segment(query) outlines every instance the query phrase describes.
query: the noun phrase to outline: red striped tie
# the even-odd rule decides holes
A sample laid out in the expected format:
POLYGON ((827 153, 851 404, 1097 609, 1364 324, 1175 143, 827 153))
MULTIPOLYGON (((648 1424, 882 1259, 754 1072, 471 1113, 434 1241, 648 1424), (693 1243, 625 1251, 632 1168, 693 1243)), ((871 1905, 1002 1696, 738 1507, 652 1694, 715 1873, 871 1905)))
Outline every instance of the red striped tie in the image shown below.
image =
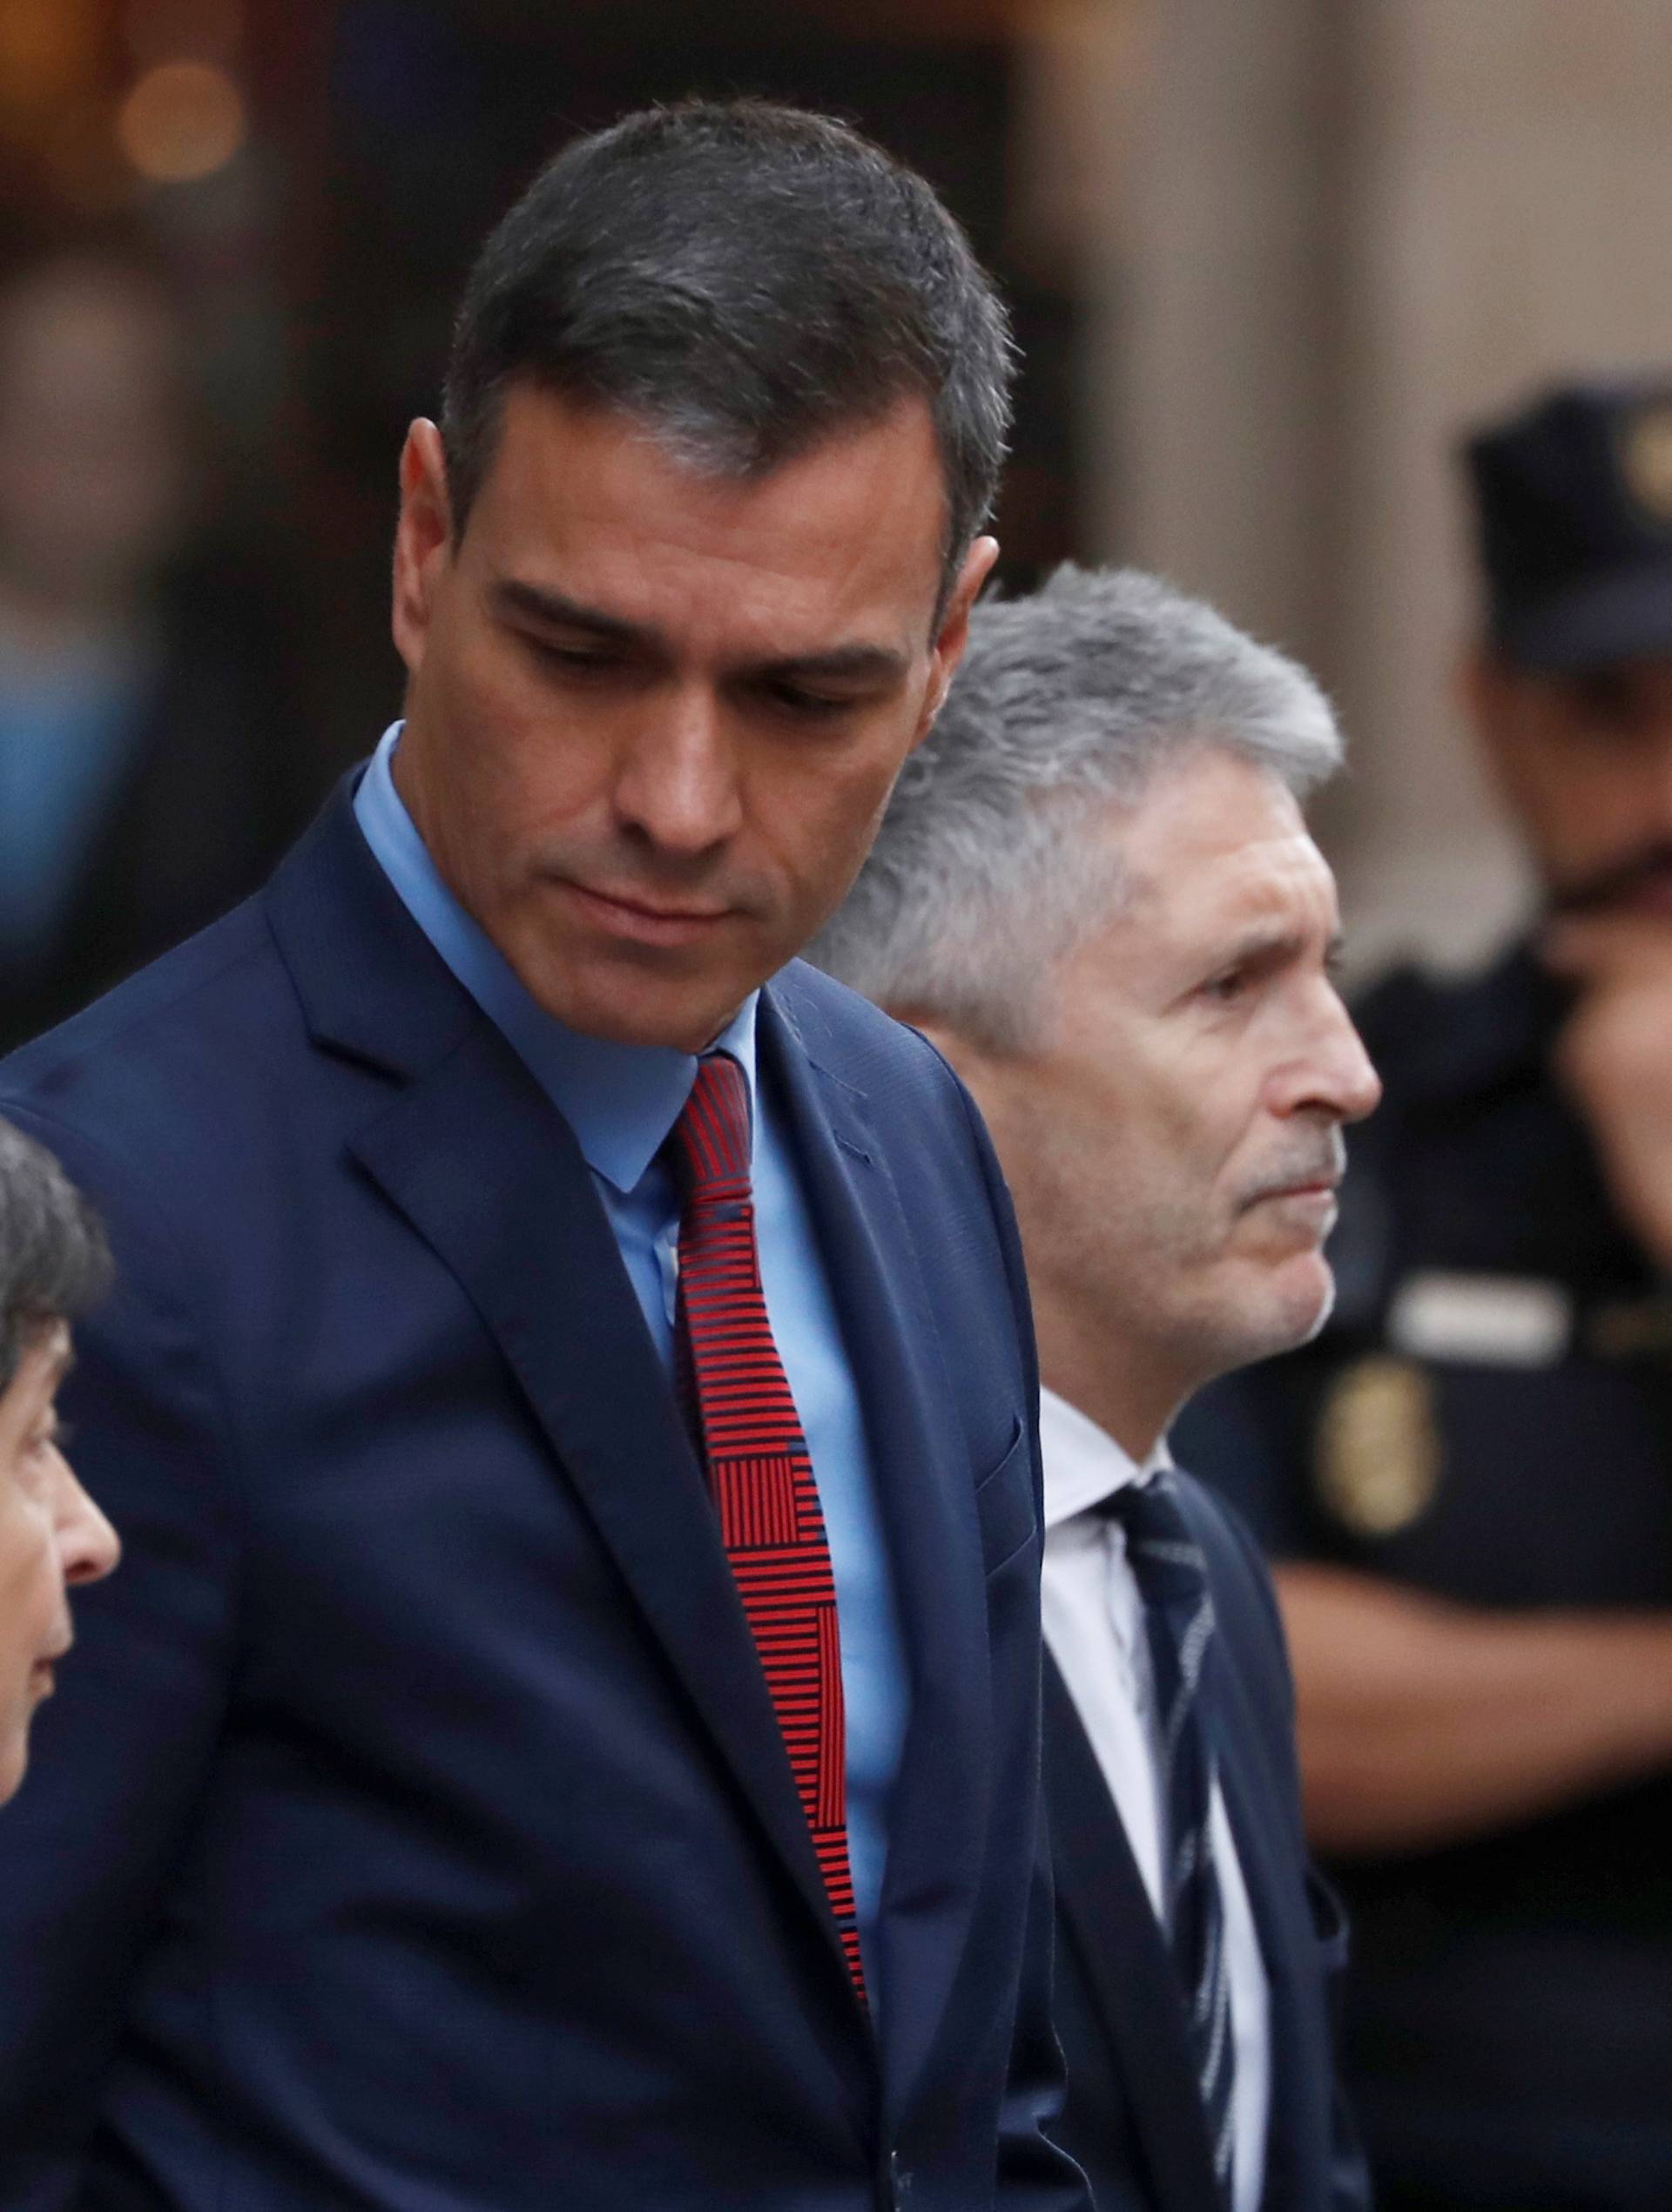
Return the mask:
POLYGON ((693 1089, 674 1131, 672 1153, 683 1189, 676 1340, 682 1387, 693 1413, 730 1561, 779 1722, 852 1977, 862 2002, 866 1997, 846 1831, 845 1722, 835 1587, 825 1527, 806 1442, 772 1332, 759 1273, 750 1166, 750 1102, 744 1072, 731 1056, 716 1053, 701 1060, 693 1089))

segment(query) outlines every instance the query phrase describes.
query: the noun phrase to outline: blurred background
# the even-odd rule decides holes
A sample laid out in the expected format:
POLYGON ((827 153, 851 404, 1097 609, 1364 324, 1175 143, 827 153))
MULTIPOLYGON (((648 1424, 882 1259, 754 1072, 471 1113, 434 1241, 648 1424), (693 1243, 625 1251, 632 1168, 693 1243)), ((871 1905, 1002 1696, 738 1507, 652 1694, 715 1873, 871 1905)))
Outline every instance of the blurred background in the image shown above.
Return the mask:
MULTIPOLYGON (((398 451, 409 417, 435 411, 451 303, 485 230, 563 138, 652 98, 751 91, 847 115, 935 182, 1008 291, 1025 361, 1014 453, 998 524, 1006 582, 1024 588, 1066 555, 1154 567, 1315 668, 1341 708, 1352 764, 1318 810, 1360 980, 1406 953, 1462 969, 1512 929, 1530 891, 1466 729, 1456 671, 1480 617, 1457 437, 1563 375, 1672 367, 1672 0, 805 0, 773 10, 712 0, 0 0, 0 1049, 44 1027, 247 891, 400 706, 386 608, 398 451)), ((1672 1447, 1672 1246, 1617 1224, 1553 1093, 1551 1153, 1482 1122, 1466 1172, 1449 1166, 1437 1221, 1485 1219, 1501 1244, 1440 1255, 1477 1297, 1481 1269, 1604 1278, 1614 1333, 1533 1378, 1391 1357, 1345 1264, 1339 1333, 1351 1355, 1320 1450, 1351 1447, 1367 1505, 1354 1564, 1422 1587, 1536 1606, 1632 1603, 1670 1622, 1665 1470, 1672 1447), (1572 1472, 1628 1464, 1645 1502, 1635 1521, 1609 1503, 1616 1558, 1593 1587, 1556 1564, 1516 1595, 1502 1575, 1502 1531, 1560 1531, 1572 1472), (1429 1568, 1399 1543, 1454 1545, 1456 1523, 1428 1512, 1450 1420, 1445 1483, 1496 1480, 1474 1554, 1429 1568), (1523 1249, 1522 1220, 1551 1220, 1580 1257, 1523 1249), (1549 1177, 1572 1157, 1575 1196, 1552 1206, 1549 1177), (1378 1501, 1403 1468, 1414 1486, 1391 1517, 1378 1501)), ((1581 2042, 1610 2070, 1594 2021, 1642 2016, 1645 2095, 1608 2129, 1645 2127, 1647 2194, 1585 2182, 1561 2209, 1669 2204, 1667 1777, 1601 1812, 1616 1827, 1511 1834, 1535 1965, 1478 2021, 1476 1952, 1448 1952, 1466 2047, 1485 2049, 1566 1979, 1548 2080, 1581 2042), (1617 1893, 1629 1903, 1602 1966, 1561 1919, 1617 1893)), ((1382 1923, 1361 1881, 1358 1928, 1401 1959, 1497 1914, 1506 1880, 1491 1838, 1460 1851, 1461 1886, 1394 1863, 1382 1923)), ((1295 1638, 1305 1723, 1310 1676, 1365 1642, 1357 1611, 1345 1631, 1295 1638)), ((1672 519, 1672 421, 1660 425, 1655 528, 1672 519)), ((1511 2084, 1514 2140, 1547 2088, 1531 2063, 1511 2084)), ((1251 1433, 1221 1407, 1202 1433, 1205 1472, 1214 1433, 1247 1460, 1251 1433)), ((1311 1462, 1288 1413, 1277 1425, 1285 1480, 1311 1462)), ((1484 2192, 1475 2203, 1545 2212, 1559 2200, 1484 2192)), ((1400 2052, 1433 2033, 1427 1984, 1400 2052)))
POLYGON ((1473 610, 1451 448, 1457 428, 1576 365, 1641 367, 1672 357, 1672 310, 1660 280, 1672 188, 1672 7, 1664 0, 806 0, 794 10, 638 0, 0 0, 0 163, 13 354, 33 344, 35 390, 0 388, 32 484, 0 492, 0 571, 83 563, 66 596, 100 598, 107 630, 59 681, 44 685, 39 623, 14 610, 0 709, 40 756, 84 764, 46 792, 12 761, 10 878, 37 878, 25 913, 0 908, 14 1035, 199 914, 191 853, 170 853, 170 896, 115 895, 73 877, 135 793, 144 741, 111 736, 111 659, 130 688, 182 656, 158 609, 166 577, 203 663, 206 593, 212 583, 220 696, 246 701, 234 739, 206 698, 172 723, 214 718, 246 772, 194 826, 209 906, 253 876, 342 765, 367 750, 398 698, 382 604, 398 445, 408 416, 434 408, 450 301, 479 236, 555 144, 637 102, 698 90, 774 92, 845 112, 927 172, 963 219, 1012 298, 1027 365, 1001 536, 1014 583, 1069 553, 1151 564, 1314 665, 1343 708, 1355 766, 1324 813, 1361 972, 1402 948, 1466 960, 1504 927, 1519 895, 1515 862, 1459 731, 1452 664, 1473 610), (152 481, 102 491, 75 470, 96 426, 75 411, 71 361, 146 357, 124 382, 152 481), (24 277, 80 253, 80 298, 17 306, 24 277), (31 543, 102 500, 77 551, 31 543), (88 736, 86 663, 98 671, 104 734, 88 736), (47 954, 74 921, 95 949, 47 954), (80 702, 81 736, 66 741, 65 690, 80 702))

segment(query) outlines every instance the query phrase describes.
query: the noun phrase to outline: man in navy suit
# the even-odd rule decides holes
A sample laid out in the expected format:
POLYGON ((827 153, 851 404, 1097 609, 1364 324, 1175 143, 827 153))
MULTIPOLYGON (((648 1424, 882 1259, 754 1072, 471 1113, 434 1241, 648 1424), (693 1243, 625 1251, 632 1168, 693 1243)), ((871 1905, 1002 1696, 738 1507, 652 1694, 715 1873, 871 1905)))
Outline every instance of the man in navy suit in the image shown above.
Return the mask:
POLYGON ((1063 569, 1032 599, 981 605, 945 713, 903 777, 866 870, 814 956, 936 1038, 982 1107, 1015 1197, 1039 1322, 1045 1494, 1046 1762, 1058 1907, 1058 2022, 1070 2074, 1060 2136, 1086 2169, 1102 2212, 1338 2212, 1364 2203, 1364 2175, 1336 2098, 1328 1989, 1344 1945, 1331 1900, 1306 1868, 1292 1740, 1292 1689, 1267 1576, 1241 1526, 1168 1460, 1165 1433, 1177 1407, 1209 1376, 1296 1342, 1322 1325, 1332 1289, 1322 1247, 1342 1166, 1342 1126, 1372 1109, 1379 1087, 1330 979, 1338 921, 1332 875, 1306 832, 1298 800, 1339 758, 1331 711, 1305 671, 1149 577, 1063 569))
POLYGON ((307 2212, 856 2212, 1084 2206, 1084 2182, 1041 2132, 1059 2063, 1048 2024, 1049 1891, 1037 1808, 1040 1513, 1031 1332, 1012 1216, 980 1121, 937 1055, 792 956, 847 888, 900 767, 939 709, 994 547, 981 532, 1001 455, 1009 362, 1001 309, 927 186, 836 124, 745 103, 651 111, 568 148, 489 241, 459 315, 442 426, 416 422, 403 452, 393 627, 409 673, 406 715, 257 899, 5 1066, 0 1097, 70 1163, 108 1218, 122 1287, 86 1334, 72 1408, 130 1564, 86 1618, 84 1662, 55 1712, 41 1784, 0 1843, 0 2198, 10 2210, 307 2212))

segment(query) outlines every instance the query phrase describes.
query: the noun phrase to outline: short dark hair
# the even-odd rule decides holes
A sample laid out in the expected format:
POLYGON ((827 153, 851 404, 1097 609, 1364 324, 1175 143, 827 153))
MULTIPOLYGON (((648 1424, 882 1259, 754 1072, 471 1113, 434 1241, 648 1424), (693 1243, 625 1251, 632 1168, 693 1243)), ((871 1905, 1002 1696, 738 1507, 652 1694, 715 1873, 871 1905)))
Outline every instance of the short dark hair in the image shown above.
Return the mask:
POLYGON ((959 226, 923 179, 839 120, 760 101, 687 102, 631 113, 608 130, 575 140, 550 162, 489 237, 467 283, 453 334, 442 417, 455 532, 460 534, 493 459, 504 388, 516 379, 642 417, 674 453, 739 477, 764 474, 839 428, 875 420, 902 398, 920 395, 930 407, 947 487, 947 583, 992 508, 1008 431, 1014 359, 1005 310, 959 226))
POLYGON ((31 1342, 52 1322, 72 1319, 95 1303, 109 1287, 112 1269, 105 1236, 94 1211, 51 1152, 5 1120, 0 1120, 0 1394, 9 1388, 31 1342))

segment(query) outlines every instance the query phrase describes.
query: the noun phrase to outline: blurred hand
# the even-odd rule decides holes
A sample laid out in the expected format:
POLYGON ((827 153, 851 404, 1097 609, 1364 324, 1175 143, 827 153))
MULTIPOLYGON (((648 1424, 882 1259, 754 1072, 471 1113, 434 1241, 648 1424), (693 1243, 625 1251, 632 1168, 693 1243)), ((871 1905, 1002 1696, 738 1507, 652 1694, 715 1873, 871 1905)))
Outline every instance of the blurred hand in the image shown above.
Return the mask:
POLYGON ((1660 1266, 1672 1271, 1672 929, 1659 917, 1625 914, 1561 920, 1549 927, 1541 947, 1547 967, 1579 987, 1581 994, 1557 1044, 1556 1071, 1593 1132, 1615 1203, 1660 1266))

